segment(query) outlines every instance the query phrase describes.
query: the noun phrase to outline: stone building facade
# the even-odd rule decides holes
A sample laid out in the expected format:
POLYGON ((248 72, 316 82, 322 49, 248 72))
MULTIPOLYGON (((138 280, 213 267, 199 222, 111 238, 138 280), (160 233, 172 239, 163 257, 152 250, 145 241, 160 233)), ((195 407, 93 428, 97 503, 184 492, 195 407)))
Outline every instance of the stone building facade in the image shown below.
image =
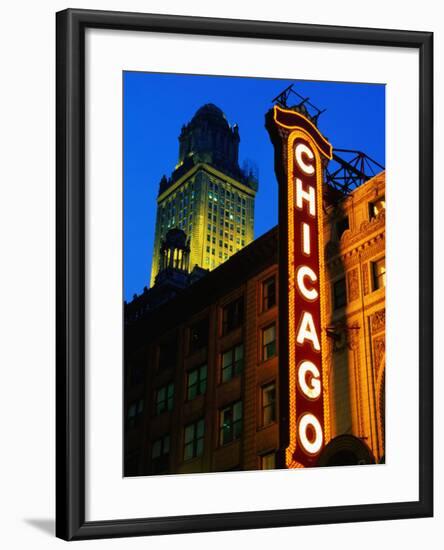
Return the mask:
POLYGON ((365 443, 371 449, 376 461, 380 461, 384 456, 385 334, 385 173, 383 172, 355 190, 350 195, 335 206, 328 206, 324 231, 326 250, 327 287, 324 291, 328 298, 326 317, 329 321, 328 333, 330 337, 329 359, 332 375, 329 381, 332 437, 342 434, 352 434, 365 443))

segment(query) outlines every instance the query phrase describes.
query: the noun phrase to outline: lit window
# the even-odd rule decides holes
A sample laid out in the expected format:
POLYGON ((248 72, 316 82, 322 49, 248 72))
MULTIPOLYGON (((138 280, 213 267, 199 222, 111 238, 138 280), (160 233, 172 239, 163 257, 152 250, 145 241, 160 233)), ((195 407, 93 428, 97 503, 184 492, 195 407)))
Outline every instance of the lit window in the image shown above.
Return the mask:
POLYGON ((262 426, 266 426, 276 421, 276 396, 275 383, 271 383, 261 388, 262 416, 262 426))
POLYGON ((207 378, 207 365, 203 365, 199 367, 188 372, 187 379, 187 400, 191 400, 195 399, 198 395, 202 395, 206 392, 207 378))
POLYGON ((174 384, 169 382, 169 384, 158 389, 156 393, 155 412, 157 416, 165 411, 171 411, 173 407, 174 393, 174 384))
POLYGON ((265 311, 275 306, 276 302, 276 278, 273 276, 266 280, 262 284, 262 310, 265 311))
POLYGON ((275 464, 275 452, 271 452, 261 456, 261 469, 264 470, 275 469, 276 465, 275 464))
POLYGON ((381 212, 385 210, 385 196, 381 197, 375 201, 369 203, 369 215, 370 219, 372 219, 378 216, 381 212))
POLYGON ((241 437, 242 429, 242 402, 238 401, 221 410, 220 413, 220 424, 219 441, 220 445, 225 445, 241 437))
POLYGON ((346 285, 345 276, 337 281, 333 285, 333 296, 334 308, 335 310, 345 306, 346 304, 346 285))
POLYGON ((204 447, 204 432, 205 430, 204 419, 200 419, 200 420, 185 427, 184 434, 184 460, 188 460, 202 455, 204 447))
POLYGON ((276 354, 276 328, 275 324, 273 324, 262 330, 262 360, 265 361, 275 356, 276 354))
POLYGON ((226 351, 222 355, 221 376, 222 382, 226 382, 242 372, 243 368, 243 344, 240 344, 226 351))
POLYGON ((372 267, 373 285, 373 290, 377 290, 386 286, 386 276, 385 257, 371 263, 372 267))

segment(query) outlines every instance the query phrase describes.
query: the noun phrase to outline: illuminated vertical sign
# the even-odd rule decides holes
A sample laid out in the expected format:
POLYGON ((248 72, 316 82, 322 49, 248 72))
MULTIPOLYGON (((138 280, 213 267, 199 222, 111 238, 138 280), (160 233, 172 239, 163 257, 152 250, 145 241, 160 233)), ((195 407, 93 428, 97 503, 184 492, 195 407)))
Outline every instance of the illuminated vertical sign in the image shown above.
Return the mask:
POLYGON ((324 385, 325 374, 323 317, 324 299, 321 292, 324 277, 323 244, 322 157, 332 159, 332 147, 310 120, 301 113, 276 106, 267 116, 267 126, 275 148, 275 167, 280 189, 279 198, 280 286, 281 291, 280 310, 281 327, 285 334, 281 335, 280 364, 280 379, 288 382, 283 384, 288 396, 285 428, 288 432, 285 449, 285 465, 289 468, 315 466, 328 434, 328 408, 324 385))

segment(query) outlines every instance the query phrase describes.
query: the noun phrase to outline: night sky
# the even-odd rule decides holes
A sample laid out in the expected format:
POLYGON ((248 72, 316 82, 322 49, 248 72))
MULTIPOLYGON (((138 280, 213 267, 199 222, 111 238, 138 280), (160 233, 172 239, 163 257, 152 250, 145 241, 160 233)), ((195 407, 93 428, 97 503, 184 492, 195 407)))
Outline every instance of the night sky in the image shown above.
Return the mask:
POLYGON ((123 72, 124 178, 124 298, 129 301, 135 293, 139 294, 149 283, 153 246, 158 184, 163 174, 170 175, 178 161, 178 138, 182 125, 189 122, 199 107, 206 103, 213 103, 223 110, 230 125, 237 123, 241 140, 239 158, 241 167, 245 160, 254 163, 258 169, 259 187, 255 203, 255 239, 277 224, 277 185, 273 167, 273 150, 264 123, 264 116, 272 105, 272 99, 293 82, 295 90, 321 109, 327 109, 319 118, 319 129, 335 148, 362 150, 381 164, 385 165, 385 85, 267 79, 123 72))

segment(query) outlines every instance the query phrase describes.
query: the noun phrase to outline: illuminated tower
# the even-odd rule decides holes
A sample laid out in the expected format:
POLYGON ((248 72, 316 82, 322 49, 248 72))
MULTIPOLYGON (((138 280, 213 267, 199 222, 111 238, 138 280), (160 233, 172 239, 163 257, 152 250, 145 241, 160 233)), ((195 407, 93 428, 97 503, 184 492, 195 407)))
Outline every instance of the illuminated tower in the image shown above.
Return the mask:
POLYGON ((254 237, 254 201, 258 186, 257 179, 251 171, 247 172, 239 167, 238 154, 240 138, 237 125, 230 126, 223 112, 213 104, 206 104, 199 109, 189 123, 183 126, 179 138, 179 160, 170 178, 163 176, 159 185, 153 257, 151 273, 151 287, 155 282, 156 275, 159 271, 161 243, 170 229, 177 228, 183 230, 189 239, 190 245, 189 270, 193 269, 195 265, 210 270, 215 268, 252 241, 254 237))

